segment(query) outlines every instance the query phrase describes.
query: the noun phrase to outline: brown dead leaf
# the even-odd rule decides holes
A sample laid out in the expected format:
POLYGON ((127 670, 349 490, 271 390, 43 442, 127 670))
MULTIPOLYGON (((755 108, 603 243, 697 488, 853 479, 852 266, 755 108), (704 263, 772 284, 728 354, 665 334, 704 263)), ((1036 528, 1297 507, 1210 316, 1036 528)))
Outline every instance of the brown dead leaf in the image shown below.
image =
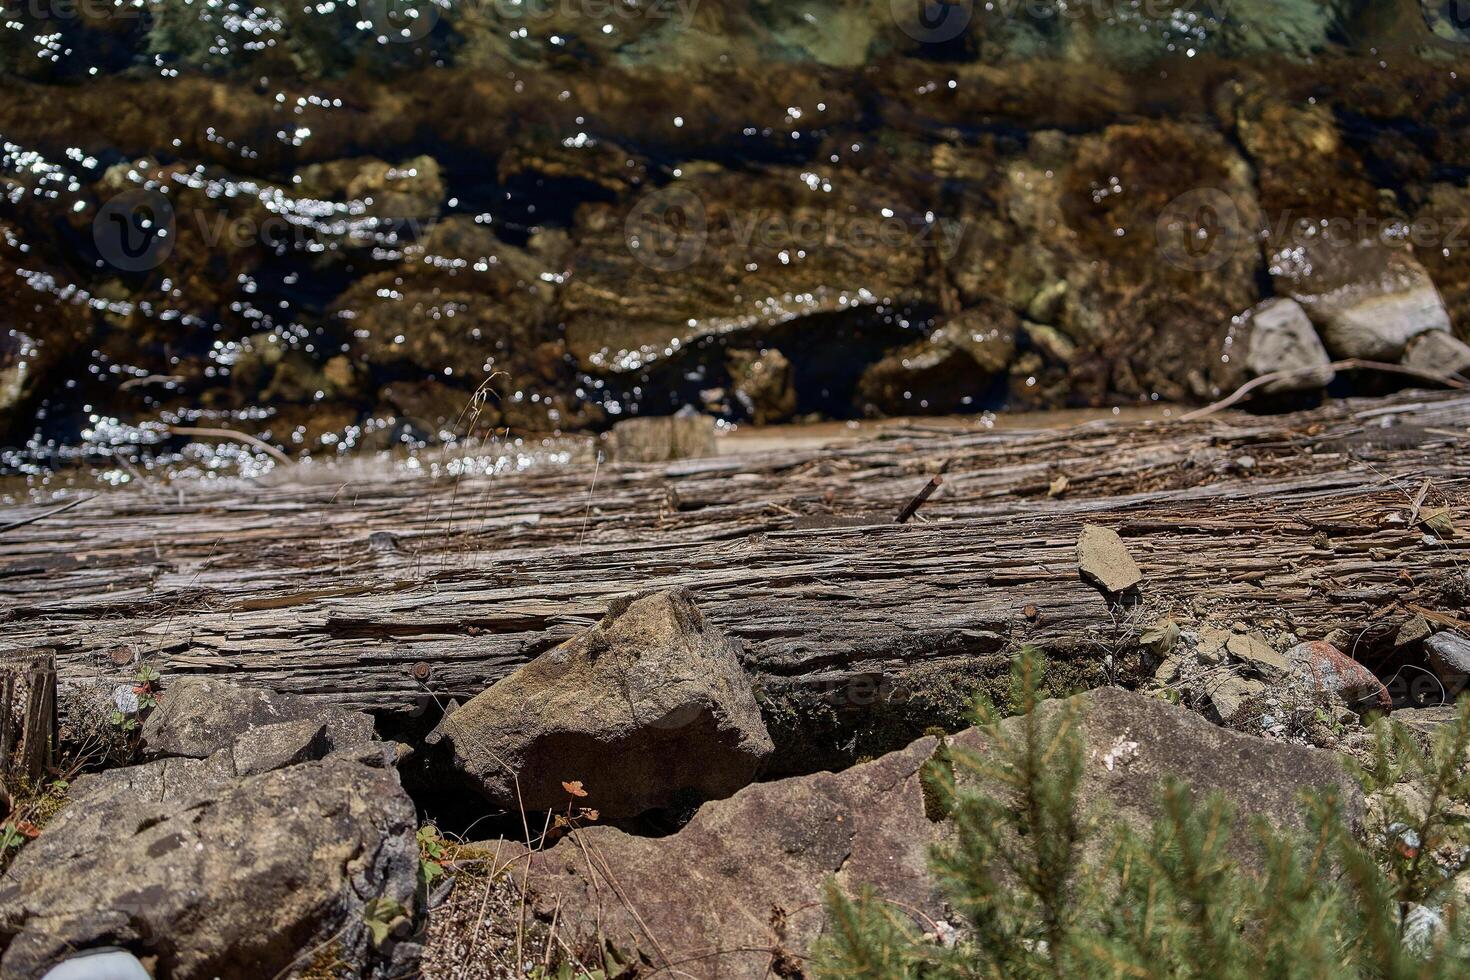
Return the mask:
POLYGON ((582 781, 563 781, 562 785, 565 791, 572 796, 577 797, 585 797, 589 794, 584 790, 582 781))

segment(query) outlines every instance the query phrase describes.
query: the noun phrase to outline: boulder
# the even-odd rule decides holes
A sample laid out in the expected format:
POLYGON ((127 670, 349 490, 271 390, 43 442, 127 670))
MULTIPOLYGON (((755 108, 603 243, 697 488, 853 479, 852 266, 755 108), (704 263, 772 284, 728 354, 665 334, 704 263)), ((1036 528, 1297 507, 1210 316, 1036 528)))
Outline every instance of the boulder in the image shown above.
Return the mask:
POLYGON ((730 169, 703 162, 683 167, 678 181, 611 203, 588 202, 576 209, 568 274, 559 297, 568 350, 581 370, 630 386, 662 361, 679 373, 714 367, 724 355, 706 340, 727 337, 732 346, 778 346, 795 361, 797 348, 779 337, 779 327, 797 321, 791 337, 804 347, 816 343, 826 361, 853 359, 850 320, 861 311, 921 298, 930 241, 962 230, 958 222, 934 228, 925 222, 923 199, 895 181, 868 182, 861 173, 821 164, 730 169))
MULTIPOLYGON (((170 681, 158 699, 158 705, 142 726, 142 745, 147 756, 206 758, 232 745, 247 731, 286 722, 310 722, 322 726, 323 749, 330 751, 365 745, 374 739, 373 719, 365 713, 349 711, 300 695, 288 694, 201 677, 185 677, 170 681)), ((278 734, 297 737, 303 733, 297 729, 279 729, 278 734)))
POLYGON ((1281 372, 1292 372, 1291 376, 1271 382, 1263 387, 1264 393, 1273 394, 1320 389, 1330 384, 1335 377, 1330 358, 1309 318, 1300 304, 1290 299, 1276 297, 1254 308, 1246 319, 1248 326, 1245 335, 1245 367, 1252 377, 1281 372))
POLYGON ((757 351, 732 350, 726 358, 736 396, 755 424, 766 425, 787 421, 796 413, 798 401, 793 365, 780 350, 770 348, 757 351))
POLYGON ((973 307, 941 323, 926 337, 900 348, 867 368, 857 384, 857 406, 867 412, 890 415, 951 413, 976 410, 987 403, 987 395, 997 379, 1003 377, 1015 351, 1020 320, 1013 311, 993 302, 973 307))
POLYGON ((1084 525, 1077 544, 1077 558, 1082 579, 1102 592, 1109 598, 1119 596, 1136 587, 1142 580, 1142 573, 1117 533, 1111 529, 1095 525, 1084 525))
POLYGON ((1367 668, 1327 641, 1311 641, 1298 644, 1287 653, 1294 678, 1312 690, 1340 697, 1350 707, 1360 712, 1372 709, 1386 712, 1392 710, 1392 697, 1383 683, 1367 668))
MULTIPOLYGON (((766 977, 773 955, 803 956, 826 926, 822 908, 824 884, 833 879, 849 893, 870 885, 877 895, 940 920, 952 915, 928 864, 929 847, 948 837, 952 826, 928 808, 918 771, 935 753, 939 740, 927 736, 904 749, 839 773, 822 773, 749 786, 728 800, 708 804, 677 834, 660 839, 638 838, 606 826, 589 827, 530 859, 528 877, 535 902, 547 910, 560 906, 559 934, 574 943, 607 938, 625 960, 642 955, 657 969, 667 962, 699 962, 698 976, 725 979, 766 977), (595 855, 599 871, 589 872, 587 854, 595 855), (725 952, 712 954, 711 936, 725 952)), ((1106 807, 1110 819, 1143 830, 1161 813, 1157 796, 1162 779, 1176 776, 1191 785, 1197 796, 1219 791, 1236 809, 1233 847, 1240 861, 1257 862, 1249 821, 1258 815, 1292 828, 1303 828, 1297 795, 1305 788, 1330 786, 1339 789, 1350 820, 1361 819, 1362 797, 1335 754, 1232 733, 1187 710, 1119 689, 1098 689, 1077 699, 1087 753, 1080 792, 1084 805, 1106 807)), ((983 750, 985 736, 974 729, 954 737, 959 745, 983 750)), ((1088 847, 1089 860, 1106 860, 1105 834, 1088 847)), ((1054 711, 1060 702, 1048 702, 1039 710, 1054 711)))
POLYGON ((1439 632, 1423 642, 1430 667, 1446 689, 1447 696, 1453 697, 1465 688, 1470 677, 1470 639, 1456 632, 1439 632))
POLYGON ((355 206, 354 214, 386 221, 404 220, 424 224, 433 221, 438 215, 446 194, 444 179, 439 164, 430 156, 420 156, 394 165, 376 158, 345 159, 310 165, 299 171, 298 193, 355 206))
POLYGON ((673 415, 627 419, 616 424, 612 429, 611 444, 613 457, 620 462, 659 462, 716 456, 716 421, 711 417, 691 412, 673 415))
POLYGON ((967 231, 944 270, 966 306, 993 296, 1037 324, 1055 328, 1070 344, 1037 345, 1013 359, 1010 405, 1105 404, 1108 393, 1168 401, 1211 400, 1227 394, 1244 380, 1226 345, 1236 327, 1232 319, 1261 299, 1258 281, 1263 262, 1257 231, 1263 225, 1251 168, 1235 145, 1205 127, 1183 122, 1150 121, 1089 128, 1085 135, 1034 134, 1024 155, 999 158, 984 144, 948 150, 965 182, 960 213, 967 231))
POLYGON ((0 931, 9 939, 0 966, 5 977, 36 978, 78 949, 120 946, 144 958, 156 957, 156 974, 179 980, 225 976, 269 976, 309 964, 312 952, 328 945, 361 976, 384 977, 413 971, 418 945, 405 941, 418 884, 417 814, 393 771, 367 767, 347 759, 334 758, 286 767, 240 780, 198 781, 181 773, 164 780, 163 767, 204 767, 202 760, 172 759, 101 776, 80 776, 72 786, 72 801, 18 857, 0 881, 0 931), (377 942, 368 919, 386 920, 390 933, 377 942))
POLYGON ((1347 241, 1324 234, 1295 237, 1275 254, 1271 268, 1278 291, 1298 301, 1317 325, 1327 350, 1335 357, 1398 362, 1411 340, 1427 332, 1447 332, 1451 330, 1448 312, 1426 270, 1407 249, 1391 247, 1378 240, 1347 241))
POLYGON ((1405 366, 1436 375, 1455 374, 1470 376, 1470 345, 1443 331, 1431 331, 1420 335, 1409 342, 1403 360, 1405 366))
POLYGON ((631 816, 690 797, 715 798, 731 795, 751 781, 773 748, 740 658, 740 646, 704 620, 687 592, 676 589, 614 600, 601 623, 525 665, 448 715, 429 739, 446 750, 450 765, 491 803, 506 810, 559 808, 569 802, 564 782, 580 781, 588 795, 578 802, 609 816, 631 816))

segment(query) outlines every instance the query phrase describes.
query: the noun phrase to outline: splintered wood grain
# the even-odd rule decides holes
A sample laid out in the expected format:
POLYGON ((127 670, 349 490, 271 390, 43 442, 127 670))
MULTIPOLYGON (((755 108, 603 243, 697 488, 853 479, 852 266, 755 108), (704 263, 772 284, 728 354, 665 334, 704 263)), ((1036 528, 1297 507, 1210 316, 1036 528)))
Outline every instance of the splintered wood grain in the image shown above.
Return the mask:
MULTIPOLYGON (((469 695, 596 620, 616 595, 649 588, 687 586, 707 616, 743 640, 752 673, 769 682, 822 687, 857 677, 901 680, 914 670, 966 670, 1023 642, 1037 642, 1062 657, 1103 659, 1142 625, 1166 611, 1197 620, 1277 621, 1311 637, 1341 626, 1363 632, 1406 615, 1405 602, 1443 610, 1466 560, 1465 537, 1429 543, 1406 521, 1419 486, 1431 480, 1430 502, 1464 510, 1469 472, 1470 396, 1414 394, 1271 418, 1232 416, 1192 423, 1094 423, 1066 430, 994 431, 914 425, 856 443, 656 465, 599 465, 553 462, 513 475, 429 479, 353 466, 339 479, 106 492, 80 506, 0 534, 0 594, 4 600, 4 650, 56 649, 63 682, 123 679, 127 654, 142 656, 166 675, 207 672, 396 714, 469 695), (1074 547, 1084 521, 1116 527, 1146 574, 1143 606, 1119 612, 1077 579, 1074 547), (946 481, 913 522, 899 526, 892 519, 943 465, 946 481), (877 524, 827 527, 864 514, 877 524), (420 661, 431 668, 427 682, 411 675, 420 661), (1068 478, 1064 494, 1047 496, 1059 476, 1068 478)), ((48 509, 36 506, 0 516, 1 524, 48 509)))

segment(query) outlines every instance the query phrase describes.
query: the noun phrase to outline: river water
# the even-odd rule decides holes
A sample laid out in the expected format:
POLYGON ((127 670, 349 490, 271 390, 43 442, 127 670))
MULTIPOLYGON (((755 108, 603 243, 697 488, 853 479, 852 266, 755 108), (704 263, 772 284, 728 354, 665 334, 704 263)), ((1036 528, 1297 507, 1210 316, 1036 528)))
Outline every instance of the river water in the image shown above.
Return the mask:
MULTIPOLYGON (((3 0, 0 51, 0 471, 41 490, 68 483, 263 476, 275 463, 251 444, 179 431, 226 428, 315 461, 364 455, 408 466, 487 441, 539 459, 631 416, 693 410, 718 417, 732 447, 847 434, 849 422, 916 416, 1008 419, 1039 410, 1138 411, 1215 399, 1243 382, 1252 308, 1323 274, 1294 243, 1303 229, 1342 228, 1355 244, 1386 242, 1405 254, 1459 329, 1470 311, 1470 263, 1460 234, 1470 222, 1470 115, 1462 84, 1470 22, 1439 0, 958 0, 743 0, 3 0)), ((1322 397, 1313 390, 1264 407, 1286 407, 1322 397)), ((1363 389, 1362 379, 1340 379, 1331 394, 1363 389)))

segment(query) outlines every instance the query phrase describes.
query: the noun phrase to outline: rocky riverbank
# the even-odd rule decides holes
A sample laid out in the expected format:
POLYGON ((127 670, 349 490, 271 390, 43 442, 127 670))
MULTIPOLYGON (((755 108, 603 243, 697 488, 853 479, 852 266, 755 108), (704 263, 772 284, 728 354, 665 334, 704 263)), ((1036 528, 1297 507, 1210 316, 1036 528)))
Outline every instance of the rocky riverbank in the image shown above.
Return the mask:
MULTIPOLYGON (((1145 835, 1168 815, 1158 791, 1166 776, 1231 801, 1240 817, 1230 859, 1246 874, 1265 873, 1244 822, 1260 814, 1286 834, 1313 827, 1296 802, 1300 790, 1335 790, 1345 832, 1371 845, 1418 790, 1360 787, 1343 765, 1375 759, 1370 717, 1388 710, 1414 741, 1454 728, 1454 700, 1470 671, 1464 543, 1470 398, 1424 393, 1346 403, 1266 421, 1225 412, 1200 421, 1098 421, 1060 432, 899 426, 830 447, 657 463, 593 462, 501 475, 379 482, 280 475, 268 486, 130 488, 19 513, 0 537, 0 588, 7 599, 7 662, 52 650, 60 673, 58 725, 38 727, 48 763, 34 782, 11 779, 0 897, 0 973, 30 978, 83 951, 120 946, 158 976, 596 976, 818 976, 832 934, 827 882, 855 896, 866 886, 912 915, 932 944, 963 943, 971 927, 927 857, 957 826, 924 773, 1022 729, 970 727, 972 697, 1014 706, 1008 666, 1033 647, 1049 655, 1040 683, 1048 719, 1075 711, 1082 748, 1077 799, 1145 835)), ((1465 841, 1436 831, 1431 849, 1454 896, 1465 841)))

